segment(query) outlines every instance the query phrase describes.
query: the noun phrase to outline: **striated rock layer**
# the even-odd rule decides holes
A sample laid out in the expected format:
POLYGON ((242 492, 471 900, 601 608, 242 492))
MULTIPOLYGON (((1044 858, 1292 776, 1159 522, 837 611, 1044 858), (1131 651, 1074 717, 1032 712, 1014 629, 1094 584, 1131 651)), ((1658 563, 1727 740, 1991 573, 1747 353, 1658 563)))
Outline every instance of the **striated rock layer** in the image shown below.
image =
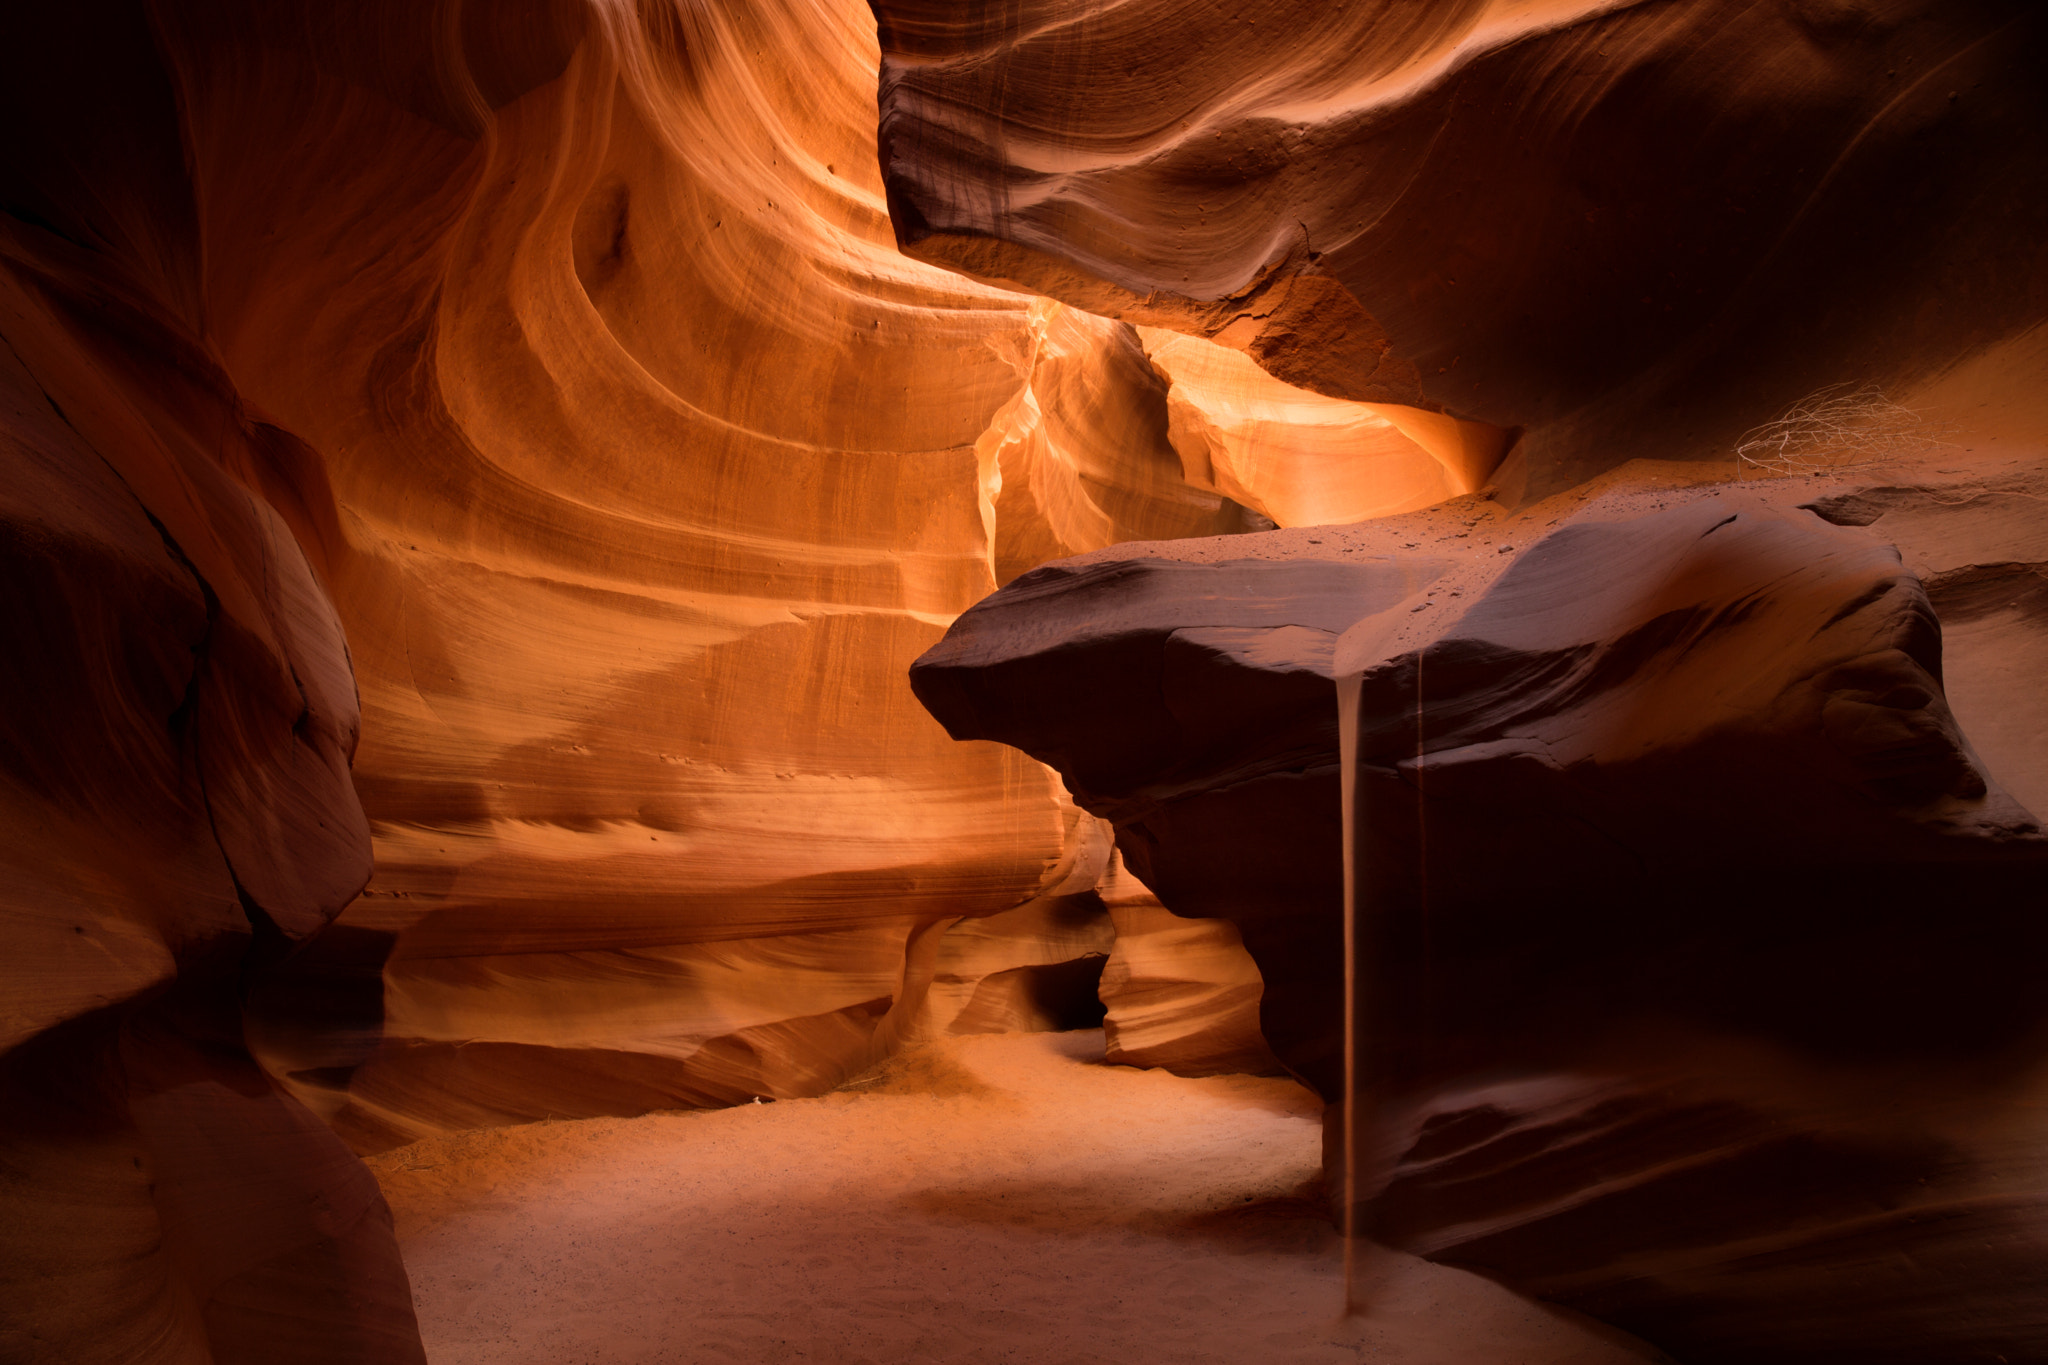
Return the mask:
MULTIPOLYGON (((1243 524, 1236 503, 1186 481, 1166 431, 1164 387, 1127 327, 965 283, 894 253, 870 156, 873 41, 857 8, 795 3, 628 15, 605 10, 553 79, 499 108, 480 144, 317 76, 305 118, 258 142, 246 132, 274 85, 301 70, 273 51, 213 50, 188 99, 208 220, 244 263, 218 305, 220 341, 247 393, 324 453, 341 531, 329 578, 352 644, 366 720, 356 779, 377 834, 377 879, 326 943, 260 996, 264 1055, 357 1144, 373 1148, 450 1126, 816 1092, 924 1027, 926 972, 954 978, 941 922, 1013 910, 1055 880, 1068 837, 1054 780, 1015 753, 952 747, 903 692, 901 670, 967 604, 1030 563, 1128 538, 1224 532, 1243 524), (308 975, 353 1000, 354 1034, 300 988, 308 975)), ((1051 940, 1019 918, 1014 961, 966 950, 986 973, 1103 951, 1051 940)))
POLYGON ((2038 79, 2048 19, 2026 0, 1732 3, 1728 0, 1369 0, 1365 3, 1053 0, 968 7, 937 0, 872 0, 882 36, 881 153, 892 213, 905 251, 982 278, 1015 282, 1106 315, 1216 338, 1304 389, 1453 415, 1474 433, 1525 431, 1506 484, 1546 494, 1635 456, 1706 458, 1816 386, 1847 380, 1903 388, 2048 314, 2048 268, 2035 245, 2048 225, 2048 114, 2038 79))
POLYGON ((387 1215, 341 1139, 361 1150, 473 1125, 817 1092, 918 1032, 1093 1022, 1115 921, 1078 867, 1091 837, 1044 767, 999 746, 955 747, 906 694, 902 670, 970 602, 1043 559, 1138 537, 1212 535, 1262 523, 1210 479, 1190 478, 1171 434, 1166 379, 1129 326, 961 280, 896 253, 873 156, 874 32, 858 4, 279 6, 233 0, 103 0, 11 18, 0 73, 10 135, 0 158, 0 551, 7 563, 0 666, 0 974, 2 1356, 71 1361, 408 1360, 419 1352, 387 1215))
MULTIPOLYGON (((250 0, 97 0, 12 15, 1 52, 0 479, 0 836, 0 1355, 64 1361, 409 1360, 419 1351, 386 1211, 349 1153, 467 1126, 819 1092, 916 1035, 1103 1022, 1115 1057, 1188 1071, 1267 1064, 1253 1007, 1297 1070, 1327 1077, 1330 859, 1328 644, 1371 601, 1451 570, 1415 559, 1277 583, 1251 615, 1189 621, 1171 652, 1178 726, 1119 737, 1099 697, 1045 695, 1089 735, 1076 792, 1108 814, 1114 786, 1206 726, 1229 739, 1146 816, 1163 837, 1118 859, 1041 763, 997 744, 952 745, 905 692, 902 673, 975 600, 1059 555, 1333 518, 1407 515, 1448 495, 1555 483, 1644 447, 1676 455, 1820 378, 1909 376, 2040 313, 2039 150, 2025 81, 2041 21, 2021 6, 1527 6, 883 8, 883 41, 851 0, 258 4, 250 0), (1197 788, 1231 774, 1267 800, 1248 813, 1197 788), (1259 871, 1231 842, 1314 851, 1259 871), (1677 175, 1676 127, 1717 171, 1677 175), (931 261, 1044 290, 1039 298, 960 278, 931 261), (1034 177, 1035 206, 976 187, 1034 177), (1285 986, 1267 991, 1226 917, 1285 986), (1039 146, 1006 132, 1052 110, 1039 146)), ((1976 714, 2018 714, 2035 645, 2024 516, 1964 552, 1925 483, 1852 489, 1829 516, 1898 526, 1977 645, 1976 714)), ((2041 755, 2010 722, 1990 767, 2018 787, 2041 755)))
MULTIPOLYGON (((1018 580, 968 614, 912 671, 918 693, 956 736, 1005 739, 1055 765, 1171 909, 1231 917, 1266 977, 1262 1021, 1280 1059, 1333 1096, 1340 1090, 1339 786, 1356 799, 1355 874, 1362 921, 1360 1131, 1331 1137, 1363 1175, 1348 1199, 1381 1239, 1487 1269, 1636 1329, 1690 1361, 2044 1359, 2048 1311, 2031 1274, 2041 1250, 2038 1005, 2048 844, 2000 780, 2034 800, 2042 770, 2033 591, 2043 430, 2034 419, 2011 470, 1983 413, 2039 388, 2048 125, 2034 73, 2048 36, 2037 6, 1660 3, 1225 6, 1172 0, 981 7, 873 0, 882 35, 882 163, 900 243, 919 258, 1230 347, 1304 390, 1439 419, 1438 463, 1513 507, 1639 458, 1723 462, 1741 432, 1838 382, 1939 395, 1941 424, 1893 453, 1907 469, 1853 471, 1800 513, 1782 484, 1759 505, 1580 491, 1510 516, 1463 499, 1362 530, 1084 556, 1018 580), (1958 707, 1991 746, 1980 760, 1949 711, 1935 603, 1956 623, 1958 707), (1356 706, 1356 753, 1341 755, 1329 696, 1340 679, 1356 706), (1828 526, 1893 528, 1909 560, 1828 526)), ((1261 458, 1258 428, 1214 400, 1175 405, 1176 449, 1217 487, 1261 458)))

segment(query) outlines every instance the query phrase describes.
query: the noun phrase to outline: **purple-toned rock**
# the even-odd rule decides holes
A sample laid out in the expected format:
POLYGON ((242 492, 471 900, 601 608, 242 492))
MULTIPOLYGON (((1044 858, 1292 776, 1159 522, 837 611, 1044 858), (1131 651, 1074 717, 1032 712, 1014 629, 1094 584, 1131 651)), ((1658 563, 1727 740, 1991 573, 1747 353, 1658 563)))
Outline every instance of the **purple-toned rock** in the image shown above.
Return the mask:
POLYGON ((1175 912, 1235 918, 1265 979, 1264 1017, 1276 1055, 1334 1098, 1342 1087, 1338 693, 1355 694, 1361 1089, 1360 1218, 1380 1239, 1485 1270, 1606 1317, 1690 1360, 2040 1359, 2048 1300, 2030 1286, 2043 1211, 2019 1169, 2048 1167, 2037 1142, 2012 1148, 2013 1093, 2037 1067, 2044 1006, 2032 983, 2048 953, 2048 848, 2034 819, 1986 777, 1942 699, 1939 622, 1895 551, 1865 532, 1718 494, 1637 516, 1596 503, 1510 560, 1192 563, 1103 557, 1041 570, 977 606, 912 671, 918 693, 955 735, 1006 739, 1061 769, 1080 803, 1115 822, 1126 858, 1175 912), (1969 1286, 1936 1304, 1933 1280, 1969 1286), (1351 616, 1333 656, 1326 632, 1351 616))

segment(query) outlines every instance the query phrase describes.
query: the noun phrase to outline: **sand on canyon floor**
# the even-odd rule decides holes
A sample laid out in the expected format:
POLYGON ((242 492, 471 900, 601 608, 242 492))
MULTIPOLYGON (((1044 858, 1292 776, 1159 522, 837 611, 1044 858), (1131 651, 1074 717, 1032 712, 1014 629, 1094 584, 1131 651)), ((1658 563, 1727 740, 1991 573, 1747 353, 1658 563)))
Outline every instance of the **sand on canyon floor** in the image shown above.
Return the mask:
POLYGON ((913 1050, 844 1089, 821 1098, 634 1118, 550 1122, 433 1138, 370 1160, 394 1211, 430 1360, 437 1365, 698 1362, 1030 1362, 1034 1365, 1368 1361, 1422 1365, 1616 1365, 1664 1358, 1635 1340, 1522 1298, 1480 1277, 1383 1252, 1369 1312, 1340 1320, 1342 1249, 1313 1193, 1320 1145, 1317 1098, 1290 1080, 1239 1076, 1196 1079, 1103 1064, 1101 1031, 956 1037, 913 1050))

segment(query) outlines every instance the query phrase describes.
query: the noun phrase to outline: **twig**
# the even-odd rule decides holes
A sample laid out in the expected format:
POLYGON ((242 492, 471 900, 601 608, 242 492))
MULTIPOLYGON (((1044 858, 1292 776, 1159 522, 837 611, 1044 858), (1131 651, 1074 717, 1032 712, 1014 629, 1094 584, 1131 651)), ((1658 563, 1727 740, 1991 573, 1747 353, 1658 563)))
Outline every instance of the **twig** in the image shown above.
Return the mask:
POLYGON ((1945 445, 1948 428, 1927 422, 1921 413, 1890 401, 1876 384, 1839 383, 1818 390, 1795 403, 1781 418, 1746 431, 1734 450, 1739 463, 1779 474, 1811 473, 1860 466, 1906 455, 1923 454, 1945 445))

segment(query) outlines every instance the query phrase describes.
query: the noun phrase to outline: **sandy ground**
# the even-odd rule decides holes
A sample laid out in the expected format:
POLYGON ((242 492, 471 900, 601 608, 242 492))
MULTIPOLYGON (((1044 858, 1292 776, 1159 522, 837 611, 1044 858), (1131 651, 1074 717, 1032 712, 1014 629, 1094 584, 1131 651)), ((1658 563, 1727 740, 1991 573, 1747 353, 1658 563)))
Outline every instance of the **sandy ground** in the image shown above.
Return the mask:
POLYGON ((1245 1077, 1194 1079, 1101 1064, 1101 1032, 954 1038, 896 1059, 886 1070, 824 1098, 629 1119, 554 1122, 435 1138, 371 1160, 394 1209, 430 1358, 437 1365, 608 1362, 1025 1362, 1066 1365, 1100 1362, 1399 1362, 1403 1365, 1609 1365, 1662 1358, 1638 1343, 1534 1304, 1480 1278, 1403 1257, 1385 1257, 1369 1314, 1340 1322, 1341 1248, 1309 1196, 1319 1157, 1318 1101, 1290 1081, 1245 1077))

